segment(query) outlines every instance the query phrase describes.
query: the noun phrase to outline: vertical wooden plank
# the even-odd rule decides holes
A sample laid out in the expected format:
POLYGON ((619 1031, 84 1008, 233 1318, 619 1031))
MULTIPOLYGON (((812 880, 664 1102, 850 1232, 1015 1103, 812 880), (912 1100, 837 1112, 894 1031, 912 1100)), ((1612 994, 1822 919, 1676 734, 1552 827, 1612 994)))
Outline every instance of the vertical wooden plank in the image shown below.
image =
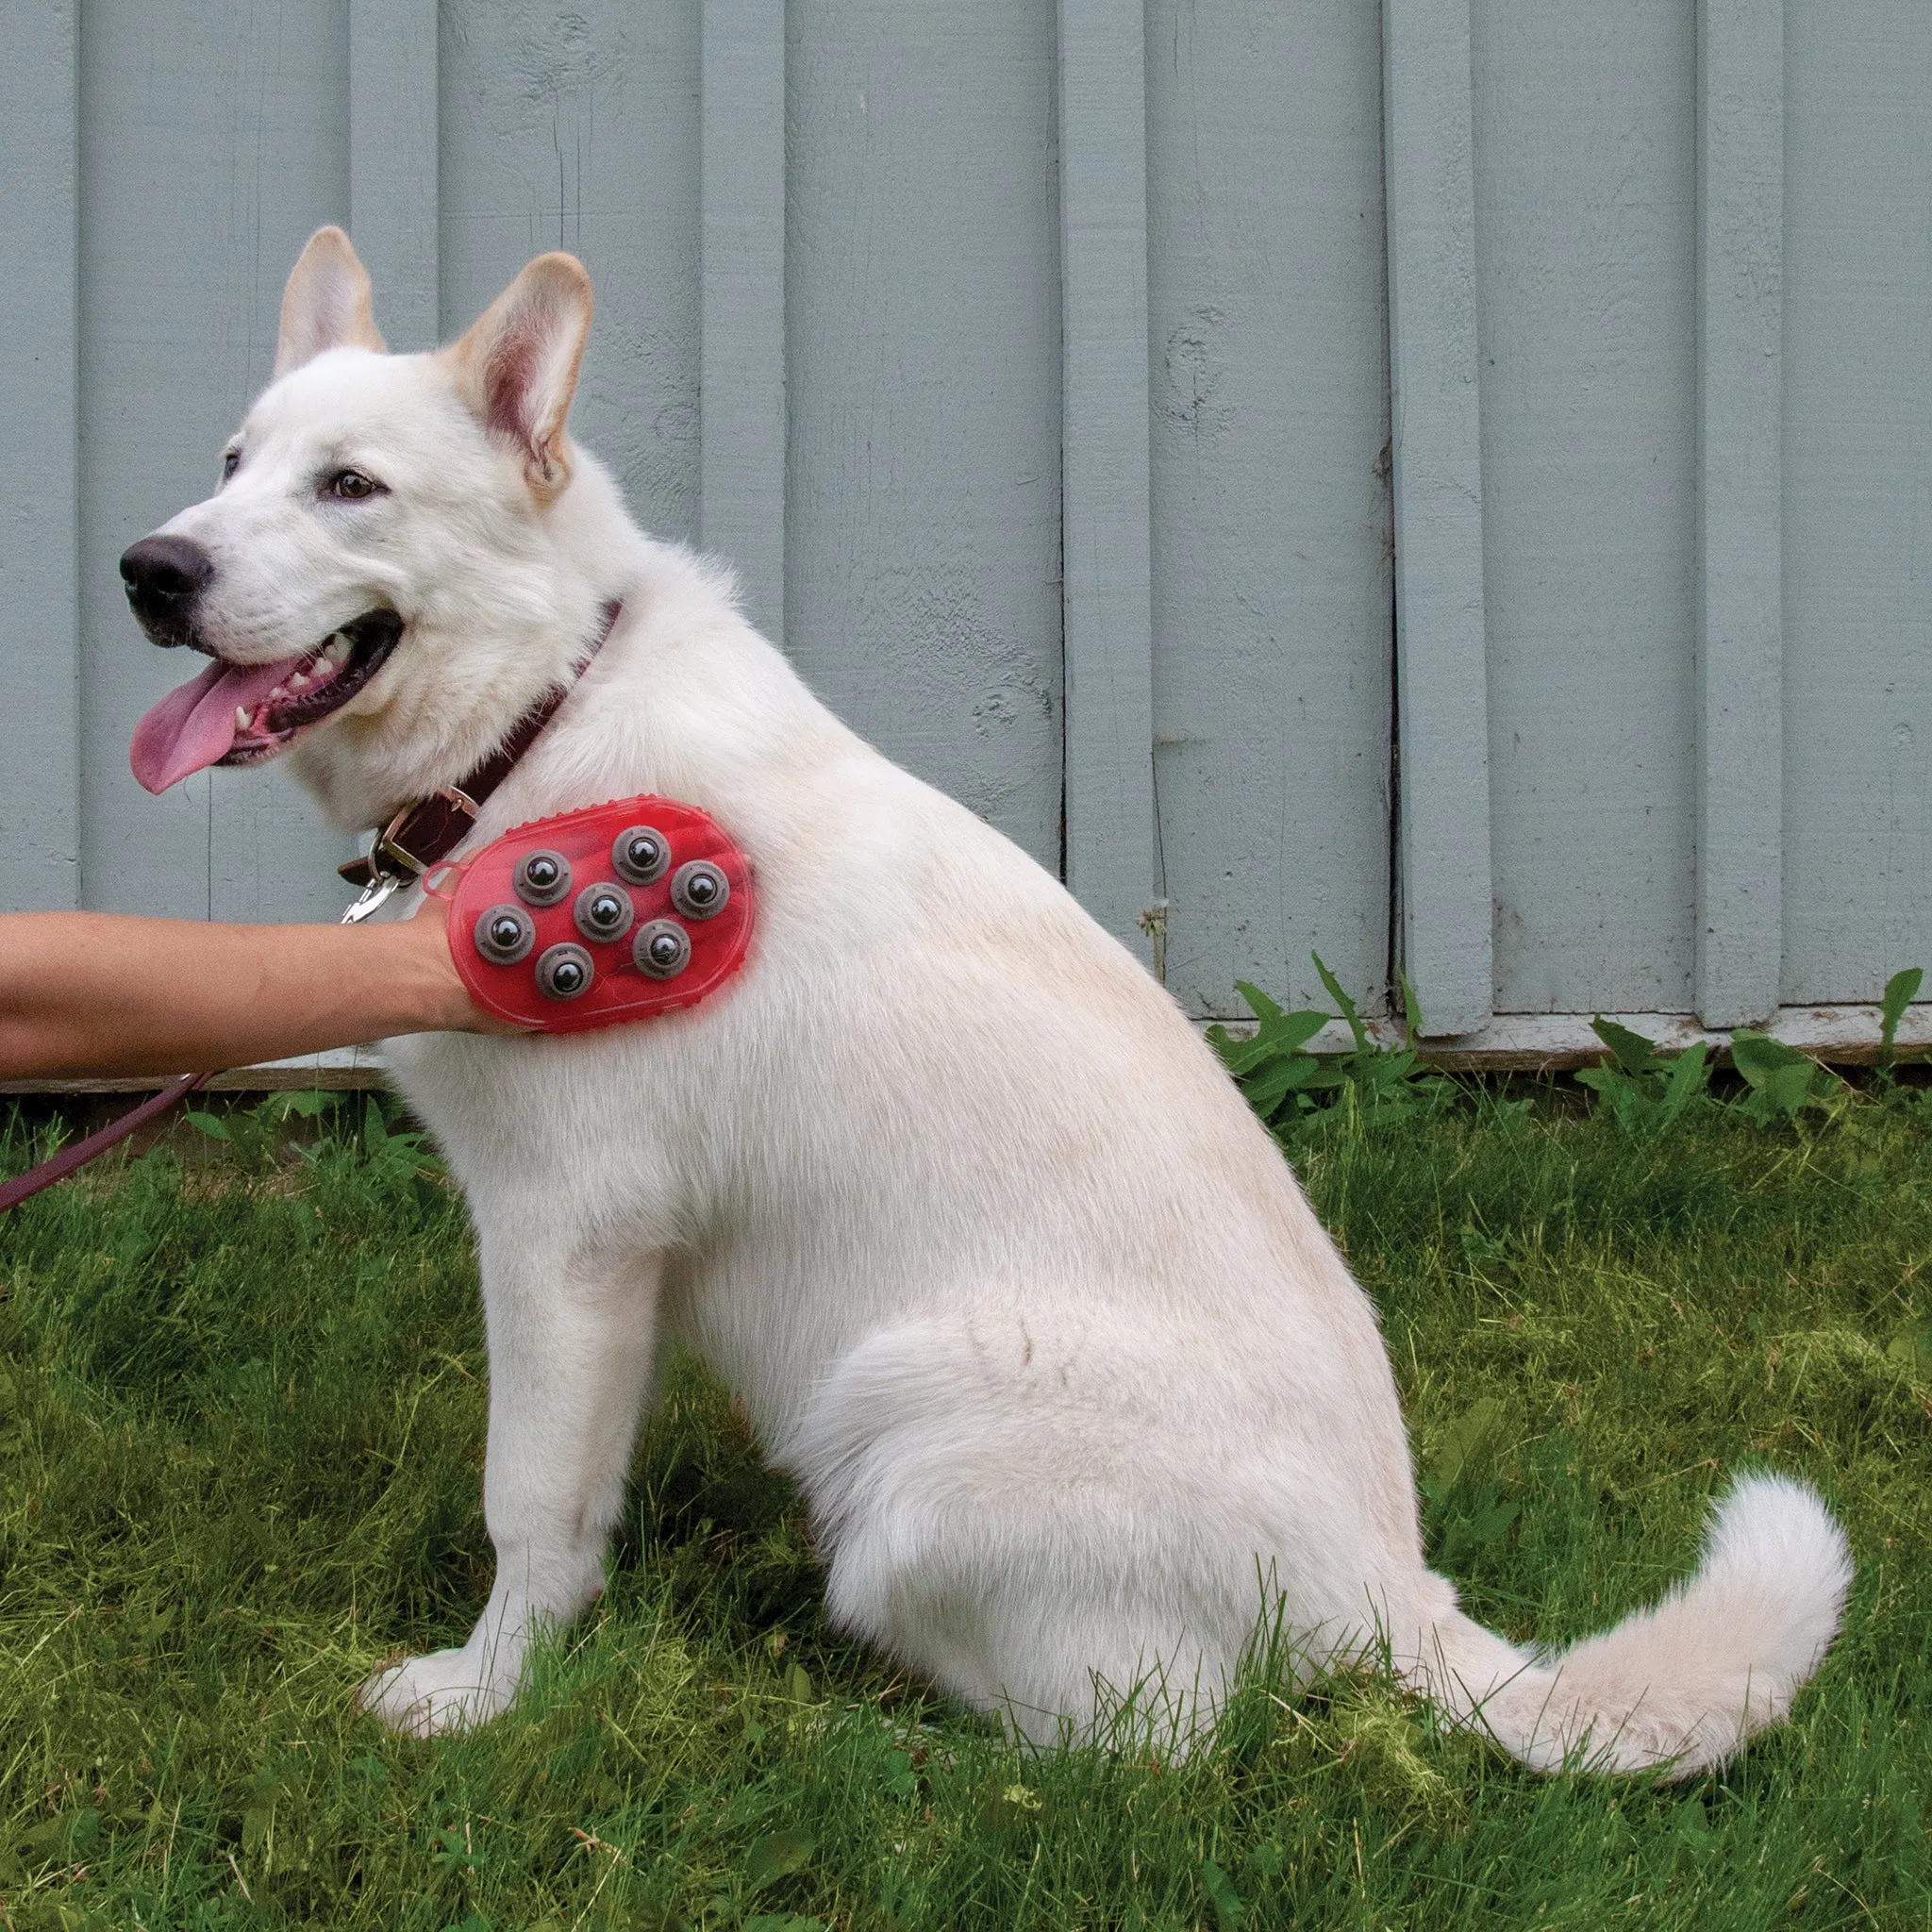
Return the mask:
POLYGON ((1486 624, 1488 635, 1495 1008, 1500 1012, 1687 1012, 1693 1006, 1696 681, 1696 12, 1694 0, 1471 0, 1486 624))
POLYGON ((1060 503, 1061 339, 1055 169, 1057 15, 1042 0, 975 0, 972 7, 907 6, 904 0, 787 0, 786 651, 821 697, 886 754, 954 796, 1056 871, 1061 853, 1063 696, 1060 503))
POLYGON ((1698 497, 1695 1001, 1706 1026, 1725 1027, 1764 1021, 1778 1005, 1782 966, 1783 657, 1782 599, 1782 352, 1784 0, 1700 0, 1698 18, 1698 497))
POLYGON ((81 785, 85 904, 99 909, 227 919, 329 918, 344 902, 333 867, 351 841, 326 830, 285 767, 200 773, 158 800, 136 786, 127 765, 128 736, 142 710, 195 671, 192 654, 151 647, 130 620, 115 567, 120 551, 214 487, 221 447, 272 371, 280 295, 290 267, 315 226, 349 219, 349 0, 288 8, 260 0, 87 0, 80 26, 80 425, 81 785))
POLYGON ((1324 999, 1309 955, 1319 954, 1352 992, 1381 1006, 1391 950, 1391 543, 1386 448, 1391 435, 1384 225, 1381 7, 1199 6, 1196 0, 1149 0, 1146 29, 1155 760, 1158 872, 1167 900, 1167 986, 1197 1016, 1241 1013, 1242 978, 1296 1006, 1324 999))
POLYGON ((701 0, 577 0, 563 8, 536 0, 506 0, 506 5, 442 7, 437 79, 441 97, 441 305, 444 328, 453 337, 470 323, 536 253, 558 248, 577 254, 591 275, 597 308, 571 416, 572 435, 613 472, 636 518, 657 536, 691 543, 699 539, 701 0))
POLYGON ((1404 962, 1430 1035, 1467 1033, 1487 1023, 1491 1010, 1492 931, 1486 645, 1476 323, 1470 0, 1384 0, 1383 37, 1396 634, 1400 731, 1400 847, 1404 962))
POLYGON ((704 0, 702 33, 701 204, 700 541, 736 567, 751 620, 771 639, 783 641, 786 418, 784 357, 785 192, 785 0, 704 0))
POLYGON ((1785 17, 1784 425, 1784 1002, 1873 1001, 1892 971, 1932 962, 1932 247, 1927 246, 1927 210, 1932 208, 1932 8, 1882 0, 1840 0, 1829 8, 1789 7, 1785 17))
POLYGON ((7 55, 0 67, 0 909, 58 909, 78 905, 80 887, 77 522, 77 186, 78 24, 76 0, 52 0, 8 15, 7 55))
POLYGON ((438 9, 436 0, 349 0, 349 108, 350 233, 375 284, 378 323, 392 352, 414 352, 433 348, 440 339, 438 9))
POLYGON ((1144 958, 1151 951, 1140 923, 1155 900, 1147 288, 1146 91, 1141 0, 1059 0, 1059 127, 1063 360, 1063 529, 1065 689, 1065 874, 1068 886, 1100 923, 1144 958))
MULTIPOLYGON (((356 112, 352 76, 355 0, 310 4, 298 25, 261 0, 238 6, 246 43, 282 95, 265 93, 258 129, 238 129, 231 165, 240 173, 271 142, 289 143, 270 165, 279 177, 250 208, 226 242, 234 270, 246 258, 253 269, 252 306, 272 300, 278 314, 281 285, 307 234, 299 225, 306 208, 325 209, 308 227, 328 220, 355 228, 356 112), (302 101, 298 113, 288 110, 291 96, 302 101)), ((357 841, 328 828, 285 763, 265 769, 207 772, 207 908, 211 920, 273 921, 338 916, 349 898, 334 869, 357 849, 357 841)), ((408 317, 407 291, 424 275, 416 252, 385 246, 377 230, 377 312, 391 323, 408 317), (399 281, 405 305, 384 299, 384 277, 399 281)), ((362 127, 375 147, 374 165, 391 207, 403 207, 409 192, 405 148, 393 141, 381 147, 372 118, 362 127)), ((410 51, 402 36, 391 32, 380 51, 391 71, 385 85, 395 90, 394 117, 421 114, 424 104, 411 96, 410 51)), ((434 343, 434 221, 427 230, 431 304, 423 335, 396 333, 394 346, 405 348, 434 343)), ((414 146, 426 142, 433 161, 436 137, 433 92, 426 123, 413 136, 414 146)), ((266 376, 251 370, 237 399, 236 415, 266 376)), ((398 26, 408 20, 415 0, 390 15, 398 26)))

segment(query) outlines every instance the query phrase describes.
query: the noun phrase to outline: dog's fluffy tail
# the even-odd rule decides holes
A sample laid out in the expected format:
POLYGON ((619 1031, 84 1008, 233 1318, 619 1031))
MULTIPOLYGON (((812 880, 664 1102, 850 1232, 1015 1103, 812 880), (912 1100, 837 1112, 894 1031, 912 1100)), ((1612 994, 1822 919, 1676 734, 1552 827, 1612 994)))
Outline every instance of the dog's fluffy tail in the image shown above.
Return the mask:
POLYGON ((1783 1718, 1834 1638, 1853 1572, 1847 1540, 1814 1491, 1800 1482, 1761 1474, 1740 1480, 1711 1517, 1698 1570, 1656 1606, 1556 1656, 1528 1657, 1456 1610, 1437 1623, 1405 1674, 1434 1702, 1492 1735, 1505 1750, 1533 1767, 1551 1771, 1568 1763, 1602 1773, 1665 1767, 1673 1777, 1690 1776, 1725 1761, 1757 1731, 1783 1718))

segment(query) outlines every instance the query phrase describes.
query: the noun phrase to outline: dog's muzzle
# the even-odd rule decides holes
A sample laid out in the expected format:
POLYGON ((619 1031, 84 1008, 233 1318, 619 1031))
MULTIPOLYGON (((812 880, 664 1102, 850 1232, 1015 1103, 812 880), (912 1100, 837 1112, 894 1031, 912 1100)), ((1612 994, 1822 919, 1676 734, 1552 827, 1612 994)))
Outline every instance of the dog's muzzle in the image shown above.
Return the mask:
POLYGON ((193 642, 193 605, 215 574, 215 564, 207 551, 189 538, 154 534, 136 542, 122 555, 119 567, 131 609, 150 641, 164 647, 177 647, 193 642))

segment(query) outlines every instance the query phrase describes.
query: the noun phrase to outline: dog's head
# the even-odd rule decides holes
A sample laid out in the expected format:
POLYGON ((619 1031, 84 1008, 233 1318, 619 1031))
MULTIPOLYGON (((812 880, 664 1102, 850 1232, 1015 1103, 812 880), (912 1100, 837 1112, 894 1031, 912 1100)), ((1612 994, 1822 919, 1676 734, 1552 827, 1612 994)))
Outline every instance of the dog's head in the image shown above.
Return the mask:
POLYGON ((120 564, 131 608, 151 641, 202 652, 213 662, 142 717, 130 748, 135 776, 156 793, 208 764, 253 765, 299 743, 298 771, 339 822, 360 823, 431 786, 456 781, 556 676, 555 640, 580 637, 598 601, 571 567, 557 513, 575 467, 565 423, 590 324, 591 288, 581 264, 561 253, 533 260, 458 342, 434 355, 389 357, 375 324, 369 277, 345 235, 331 226, 310 240, 285 290, 275 376, 224 452, 217 491, 128 549, 120 564))

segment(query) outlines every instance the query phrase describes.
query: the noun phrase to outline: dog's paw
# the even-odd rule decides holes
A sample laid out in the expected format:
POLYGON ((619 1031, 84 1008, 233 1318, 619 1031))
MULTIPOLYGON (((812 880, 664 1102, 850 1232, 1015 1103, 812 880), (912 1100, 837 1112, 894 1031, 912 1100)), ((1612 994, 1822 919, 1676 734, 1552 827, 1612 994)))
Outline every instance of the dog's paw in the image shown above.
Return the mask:
POLYGON ((516 1683, 492 1674, 475 1651, 455 1647, 417 1657, 372 1675, 355 1694, 358 1708, 380 1718, 391 1729, 421 1739, 485 1723, 508 1707, 515 1694, 516 1683))

